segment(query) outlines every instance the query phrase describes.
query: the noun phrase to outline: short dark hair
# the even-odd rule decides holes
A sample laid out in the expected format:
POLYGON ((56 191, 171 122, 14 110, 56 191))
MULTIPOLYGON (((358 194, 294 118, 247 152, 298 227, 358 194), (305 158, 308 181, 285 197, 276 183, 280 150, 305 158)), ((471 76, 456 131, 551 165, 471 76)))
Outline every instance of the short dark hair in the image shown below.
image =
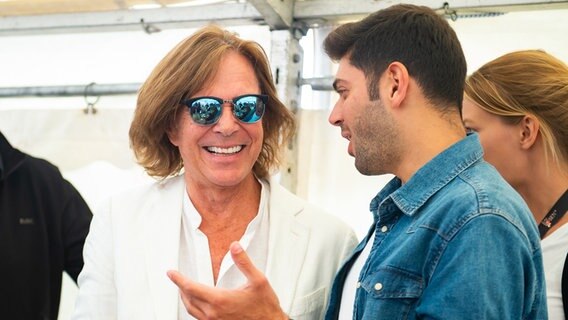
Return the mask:
POLYGON ((397 61, 405 65, 410 75, 417 81, 426 97, 445 111, 455 106, 459 112, 462 103, 465 77, 467 70, 465 58, 457 36, 447 21, 428 7, 400 4, 376 12, 359 21, 342 25, 330 33, 326 38, 324 44, 325 51, 334 60, 338 60, 349 54, 351 64, 364 72, 368 85, 368 90, 371 100, 378 100, 378 80, 390 63, 397 61))

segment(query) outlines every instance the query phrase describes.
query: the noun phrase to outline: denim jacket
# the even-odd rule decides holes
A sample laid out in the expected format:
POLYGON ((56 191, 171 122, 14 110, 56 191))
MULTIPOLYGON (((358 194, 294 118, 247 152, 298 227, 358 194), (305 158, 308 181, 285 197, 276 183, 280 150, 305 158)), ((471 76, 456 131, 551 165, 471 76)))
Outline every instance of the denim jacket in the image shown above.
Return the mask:
POLYGON ((329 306, 325 319, 337 319, 344 281, 351 266, 374 233, 374 241, 369 255, 359 275, 356 292, 353 319, 442 319, 446 320, 465 319, 547 319, 545 285, 539 237, 535 223, 524 201, 482 157, 483 153, 477 134, 471 134, 435 157, 425 165, 404 185, 396 177, 373 199, 370 206, 375 222, 366 237, 355 250, 352 256, 339 271, 332 289, 329 306))

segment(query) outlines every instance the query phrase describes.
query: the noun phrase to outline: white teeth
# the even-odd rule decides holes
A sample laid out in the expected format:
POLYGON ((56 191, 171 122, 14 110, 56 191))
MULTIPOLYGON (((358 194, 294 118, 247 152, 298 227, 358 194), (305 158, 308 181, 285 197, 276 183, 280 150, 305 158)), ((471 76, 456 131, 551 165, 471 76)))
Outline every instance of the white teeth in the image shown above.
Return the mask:
POLYGON ((235 146, 233 147, 228 148, 212 147, 207 147, 207 150, 210 152, 221 154, 233 154, 238 152, 242 150, 242 146, 235 146))

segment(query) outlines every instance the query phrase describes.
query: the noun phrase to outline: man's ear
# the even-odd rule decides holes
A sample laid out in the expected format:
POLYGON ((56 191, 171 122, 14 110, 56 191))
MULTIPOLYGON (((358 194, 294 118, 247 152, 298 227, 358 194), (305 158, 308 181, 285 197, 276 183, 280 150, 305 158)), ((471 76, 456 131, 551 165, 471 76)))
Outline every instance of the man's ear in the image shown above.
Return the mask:
POLYGON ((390 64, 387 68, 384 73, 385 81, 385 86, 381 89, 386 89, 385 93, 384 98, 390 101, 392 107, 395 108, 400 106, 406 97, 410 79, 408 71, 404 64, 397 61, 390 64))
POLYGON ((175 146, 179 146, 178 143, 179 143, 178 138, 178 134, 179 130, 177 129, 177 125, 173 127, 168 129, 166 132, 167 135, 170 142, 171 143, 175 146))
POLYGON ((540 127, 540 123, 538 119, 533 115, 524 115, 519 124, 520 128, 520 143, 522 149, 530 149, 535 143, 539 135, 540 127))

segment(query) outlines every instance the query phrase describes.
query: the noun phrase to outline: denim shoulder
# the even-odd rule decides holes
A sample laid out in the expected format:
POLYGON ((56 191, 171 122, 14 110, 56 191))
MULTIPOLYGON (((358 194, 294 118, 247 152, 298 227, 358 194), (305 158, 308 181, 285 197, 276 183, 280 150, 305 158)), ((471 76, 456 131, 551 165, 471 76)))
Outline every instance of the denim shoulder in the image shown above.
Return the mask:
POLYGON ((426 214, 421 214, 415 218, 412 228, 424 227, 437 232, 441 237, 448 241, 468 222, 478 216, 485 215, 492 215, 499 216, 509 222, 511 226, 523 235, 534 249, 539 249, 539 239, 534 220, 528 208, 520 196, 497 172, 493 167, 484 162, 480 162, 465 170, 434 195, 424 204, 423 213, 430 212, 426 214))
POLYGON ((475 195, 476 203, 475 203, 477 214, 481 215, 490 214, 500 216, 510 222, 531 244, 534 250, 540 249, 540 239, 534 219, 527 205, 520 195, 504 179, 493 167, 484 162, 482 162, 459 174, 458 179, 471 188, 475 195))

